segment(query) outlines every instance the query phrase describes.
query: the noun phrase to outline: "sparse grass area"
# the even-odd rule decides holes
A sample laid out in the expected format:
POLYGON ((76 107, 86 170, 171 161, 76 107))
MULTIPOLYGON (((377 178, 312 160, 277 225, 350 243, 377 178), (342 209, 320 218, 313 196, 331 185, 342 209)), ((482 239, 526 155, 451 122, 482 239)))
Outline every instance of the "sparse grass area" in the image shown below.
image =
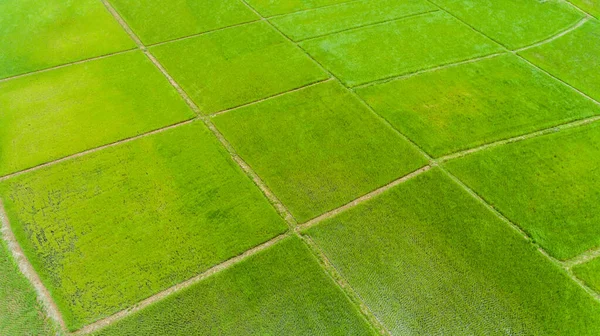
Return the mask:
POLYGON ((448 14, 441 12, 427 14, 367 27, 360 29, 309 40, 300 45, 347 85, 352 86, 408 73, 445 64, 491 54, 503 50, 497 44, 472 30, 448 14))
POLYGON ((95 335, 101 336, 150 335, 241 335, 245 334, 266 335, 376 335, 343 293, 323 271, 309 251, 298 238, 289 238, 276 245, 246 260, 140 312, 95 335))
POLYGON ((573 282, 569 282, 566 273, 541 255, 534 247, 437 169, 406 182, 373 199, 322 223, 308 232, 329 257, 334 265, 394 335, 446 334, 455 335, 525 334, 530 335, 594 335, 600 332, 600 306, 584 291, 573 282))

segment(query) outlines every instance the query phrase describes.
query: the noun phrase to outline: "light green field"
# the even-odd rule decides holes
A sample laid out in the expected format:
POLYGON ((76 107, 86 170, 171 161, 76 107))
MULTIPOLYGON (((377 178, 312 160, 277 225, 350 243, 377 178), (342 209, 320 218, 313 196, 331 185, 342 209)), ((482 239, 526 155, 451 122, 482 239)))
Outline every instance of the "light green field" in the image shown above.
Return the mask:
POLYGON ((600 305, 573 282, 569 282, 566 273, 546 259, 528 242, 437 169, 410 180, 378 197, 324 222, 308 232, 329 257, 331 261, 389 330, 394 335, 565 335, 596 335, 600 330, 600 305))
POLYGON ((378 85, 357 89, 358 93, 380 114, 394 126, 423 148, 431 155, 436 157, 561 124, 600 113, 600 106, 590 101, 565 85, 514 56, 507 54, 473 63, 466 64, 426 73, 378 85))
POLYGON ((28 76, 5 82, 0 82, 0 104, 2 110, 0 120, 0 176, 15 172, 72 154, 103 145, 192 118, 194 114, 168 82, 140 51, 125 54, 28 76))
POLYGON ((348 0, 288 0, 284 1, 278 0, 244 0, 263 16, 268 17, 276 15, 287 14, 300 11, 314 9, 348 2, 348 0))
POLYGON ((103 55, 134 48, 135 44, 115 21, 99 0, 4 0, 0 2, 0 26, 2 37, 0 41, 0 79, 88 58, 103 55))
POLYGON ((596 258, 584 264, 576 265, 573 269, 574 274, 579 278, 591 288, 600 293, 600 259, 596 258))
POLYGON ((105 336, 144 335, 240 335, 250 333, 260 335, 371 335, 375 334, 342 292, 323 271, 309 251, 298 238, 288 238, 277 245, 249 258, 243 262, 228 269, 146 309, 97 334, 105 336))
POLYGON ((596 75, 600 72, 600 32, 600 22, 594 20, 586 23, 582 26, 571 32, 549 43, 519 53, 538 66, 597 100, 600 100, 600 76, 596 75))
POLYGON ((473 31, 467 26, 445 13, 437 12, 408 18, 323 37, 302 42, 301 46, 347 85, 353 86, 458 61, 499 52, 502 48, 487 38, 473 31))
POLYGON ((501 1, 495 0, 432 0, 437 4, 474 28, 512 50, 530 45, 557 34, 576 23, 584 17, 582 14, 562 0, 505 0, 501 1))
POLYGON ((177 0, 113 0, 112 3, 144 43, 152 44, 213 30, 256 20, 259 17, 241 2, 237 0, 219 0, 199 1, 177 0))
POLYGON ((0 192, 19 242, 60 308, 69 328, 73 330, 116 312, 166 288, 176 284, 283 232, 286 226, 268 202, 234 163, 202 124, 195 123, 111 148, 0 183, 0 192))
POLYGON ((591 248, 600 246, 600 226, 596 225, 600 219, 600 176, 597 171, 600 166, 600 123, 586 126, 482 151, 455 161, 448 162, 448 168, 501 212, 521 227, 538 243, 557 259, 569 259, 591 248))
POLYGON ((599 19, 600 19, 600 1, 596 0, 570 0, 568 1, 575 5, 579 8, 594 16, 599 19))
POLYGON ((0 239, 0 335, 50 335, 56 332, 55 327, 49 318, 46 317, 41 305, 37 300, 36 294, 32 286, 20 272, 12 257, 5 241, 0 239))
POLYGON ((374 116, 355 98, 346 92, 340 84, 330 81, 273 99, 218 115, 213 120, 219 129, 245 161, 257 172, 287 207, 299 222, 304 222, 325 212, 331 210, 419 168, 425 164, 424 158, 404 140, 374 116))
POLYGON ((267 24, 262 22, 227 29, 193 38, 150 48, 171 74, 198 105, 204 113, 208 114, 235 107, 303 86, 327 78, 327 74, 299 50, 267 24), (196 50, 203 50, 199 54, 196 50))
POLYGON ((431 11, 437 10, 438 8, 425 0, 361 0, 348 2, 335 6, 328 6, 310 11, 304 11, 289 15, 276 17, 270 20, 273 24, 285 34, 296 41, 312 38, 363 26, 431 11))

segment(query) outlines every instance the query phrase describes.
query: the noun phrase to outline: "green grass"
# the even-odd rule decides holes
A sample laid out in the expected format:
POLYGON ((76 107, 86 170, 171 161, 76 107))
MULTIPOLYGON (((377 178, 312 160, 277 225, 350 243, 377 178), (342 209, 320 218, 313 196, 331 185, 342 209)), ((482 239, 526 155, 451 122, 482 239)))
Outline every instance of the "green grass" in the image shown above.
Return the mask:
POLYGON ((0 120, 0 176, 34 166, 72 154, 130 137, 194 117, 193 113, 164 77, 141 52, 132 52, 124 54, 28 76, 0 83, 0 104, 2 110, 0 120))
POLYGON ((135 44, 113 18, 100 1, 92 0, 2 0, 0 4, 0 32, 3 36, 0 40, 0 78, 9 77, 71 62, 133 48, 135 44))
POLYGON ((248 4, 258 11, 261 15, 266 17, 283 14, 309 10, 332 5, 348 2, 348 0, 288 0, 284 1, 278 0, 245 0, 248 4))
POLYGON ((600 124, 597 123, 482 151, 447 163, 449 169, 507 217, 521 227, 537 242, 552 255, 559 259, 569 259, 589 249, 600 245, 600 228, 597 224, 600 220, 600 176, 597 171, 600 166, 600 124))
POLYGON ((4 200, 14 233, 29 259, 56 301, 70 331, 127 307, 170 286, 174 285, 285 231, 286 225, 251 180, 241 171, 218 141, 203 124, 197 122, 35 171, 0 183, 0 195, 4 200))
POLYGON ((255 101, 309 84, 327 78, 327 74, 323 71, 301 51, 264 22, 259 22, 220 31, 151 48, 152 52, 201 109, 203 113, 209 114, 255 101))
POLYGON ((303 222, 342 205, 422 166, 427 162, 419 153, 389 127, 368 111, 366 107, 335 81, 330 81, 260 103, 234 110, 217 116, 213 119, 215 124, 240 155, 261 177, 268 186, 287 207, 299 222, 303 222))
POLYGON ((96 334, 105 336, 144 335, 331 335, 375 335, 343 293, 323 271, 309 251, 298 238, 288 238, 277 245, 259 253, 238 264, 137 313, 96 334))
POLYGON ((599 19, 600 19, 600 1, 596 0, 567 0, 578 7, 583 10, 599 19))
POLYGON ((583 18, 582 14, 562 0, 505 0, 501 1, 493 0, 432 0, 436 3, 487 36, 492 38, 510 49, 515 49, 536 43, 557 34, 571 26, 583 18))
POLYGON ((595 99, 600 100, 600 66, 600 26, 600 22, 592 20, 573 31, 549 43, 519 53, 538 66, 580 90, 595 99))
POLYGON ((302 42, 301 46, 346 84, 352 86, 408 73, 449 63, 460 61, 501 51, 501 47, 485 37, 473 31, 467 26, 442 11, 395 21, 331 35, 302 42))
POLYGON ((399 18, 429 11, 435 10, 438 8, 423 0, 361 0, 327 7, 283 16, 279 16, 270 20, 275 26, 292 39, 296 41, 329 34, 380 22, 399 18))
POLYGON ((406 335, 597 335, 600 331, 600 304, 567 277, 565 272, 547 259, 516 232, 439 171, 435 169, 406 182, 369 201, 311 228, 308 233, 325 252, 333 264, 347 280, 377 317, 388 327, 392 334, 406 335))
POLYGON ((144 44, 152 44, 221 28, 246 22, 257 20, 259 17, 239 0, 212 0, 208 1, 168 0, 109 0, 135 32, 144 44))
POLYGON ((583 264, 577 265, 572 268, 573 273, 580 279, 588 286, 597 292, 600 292, 600 258, 596 258, 589 261, 583 264))
POLYGON ((37 300, 36 292, 30 283, 20 272, 4 240, 0 239, 0 335, 56 335, 56 329, 52 321, 47 318, 40 303, 37 300))
POLYGON ((600 113, 600 107, 565 85, 514 56, 508 54, 476 62, 443 69, 364 88, 357 89, 358 93, 380 114, 431 155, 436 157, 495 141, 531 132, 600 113))

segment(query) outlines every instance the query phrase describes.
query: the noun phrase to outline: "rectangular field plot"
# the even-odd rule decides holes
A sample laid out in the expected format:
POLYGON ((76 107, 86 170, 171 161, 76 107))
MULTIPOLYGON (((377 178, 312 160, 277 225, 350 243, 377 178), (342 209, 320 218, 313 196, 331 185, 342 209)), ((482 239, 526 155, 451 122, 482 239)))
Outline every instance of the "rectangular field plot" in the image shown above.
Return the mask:
POLYGON ((596 257, 596 258, 583 264, 577 265, 572 268, 573 273, 580 279, 588 286, 593 289, 597 292, 600 292, 600 258, 596 257))
POLYGON ((266 23, 261 22, 235 27, 196 37, 150 48, 152 52, 158 58, 173 77, 199 106, 203 113, 209 114, 255 101, 328 78, 327 74, 322 70, 306 55, 266 23))
POLYGON ((100 336, 151 335, 161 336, 218 335, 375 335, 347 298, 319 266, 308 250, 298 238, 290 238, 222 272, 212 276, 125 319, 93 335, 100 336))
POLYGON ((240 155, 258 174, 288 208, 298 221, 304 222, 325 212, 334 209, 425 165, 427 161, 411 145, 375 116, 337 82, 329 81, 253 105, 230 111, 213 118, 215 124, 240 155))
POLYGON ((0 234, 0 335, 56 335, 56 331, 52 322, 47 318, 41 305, 38 301, 36 293, 31 284, 20 272, 12 257, 7 245, 0 234))
POLYGON ((529 45, 545 39, 557 34, 575 24, 583 18, 582 14, 564 1, 558 0, 506 0, 502 1, 494 0, 432 0, 436 3, 486 35, 501 43, 510 49, 515 49, 529 45))
POLYGON ((512 55, 507 54, 471 63, 420 74, 377 85, 356 89, 358 93, 379 113, 403 133, 423 148, 431 155, 436 157, 495 141, 516 136, 600 113, 600 107, 567 86, 512 55))
POLYGON ((194 114, 164 77, 142 53, 136 51, 7 81, 0 83, 0 126, 0 176, 15 172, 86 150, 130 137, 192 118, 194 114))
POLYGON ((302 42, 301 46, 346 84, 353 86, 381 79, 388 78, 424 69, 499 52, 503 49, 494 42, 474 31, 449 15, 441 12, 427 14, 331 35, 302 42))
POLYGON ((151 44, 204 32, 255 20, 260 18, 239 0, 208 0, 198 1, 176 0, 110 0, 129 25, 145 44, 151 44))
POLYGON ((567 34, 549 43, 520 52, 520 54, 541 68, 547 71, 585 93, 600 102, 600 22, 594 20, 587 22, 582 26, 567 34))
POLYGON ((135 48, 135 44, 104 7, 101 1, 91 0, 64 1, 60 0, 2 0, 0 4, 0 23, 2 38, 0 38, 0 79, 84 59, 135 48))
POLYGON ((435 169, 405 182, 374 198, 309 229, 308 233, 376 316, 395 335, 597 335, 600 331, 600 304, 569 278, 567 274, 540 253, 526 240, 441 172, 435 169))
POLYGON ((600 123, 588 125, 568 130, 482 151, 447 163, 448 168, 502 213, 522 228, 538 243, 553 256, 562 260, 571 258, 591 248, 600 246, 600 176, 597 171, 600 166, 600 123))
POLYGON ((423 0, 360 0, 308 11, 303 11, 298 13, 276 17, 270 20, 275 26, 292 39, 297 41, 329 34, 353 28, 426 12, 437 10, 437 7, 423 0))
POLYGON ((263 16, 267 17, 301 11, 307 11, 313 9, 344 3, 350 0, 289 0, 285 1, 277 0, 244 0, 263 16))
POLYGON ((61 310, 69 329, 73 330, 131 305, 147 297, 193 276, 216 264, 239 254, 285 231, 286 225, 252 181, 242 172, 203 124, 196 122, 12 178, 0 183, 0 192, 17 239, 61 310))

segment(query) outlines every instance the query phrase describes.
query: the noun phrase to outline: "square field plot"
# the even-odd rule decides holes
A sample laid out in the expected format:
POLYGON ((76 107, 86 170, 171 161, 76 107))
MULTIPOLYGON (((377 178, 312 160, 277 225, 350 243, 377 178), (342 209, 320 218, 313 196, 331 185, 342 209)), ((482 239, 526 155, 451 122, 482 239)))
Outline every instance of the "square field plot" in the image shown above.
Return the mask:
POLYGON ((581 13, 564 1, 556 0, 434 0, 435 3, 491 38, 511 49, 515 49, 529 45, 548 38, 574 25, 585 16, 581 13))
POLYGON ((191 97, 204 113, 208 114, 239 106, 322 80, 327 78, 327 74, 323 71, 307 56, 266 23, 260 22, 223 30, 196 37, 162 45, 151 48, 152 53, 158 58, 173 77, 191 97))
POLYGON ((218 274, 214 275, 119 322, 95 335, 100 336, 144 335, 169 336, 212 335, 375 335, 350 301, 323 271, 309 251, 298 238, 289 238, 218 274))
POLYGON ((177 0, 110 0, 116 9, 139 37, 144 44, 152 44, 234 25, 259 19, 260 18, 239 0, 207 0, 199 1, 177 0))
POLYGON ((0 193, 17 239, 60 309, 69 329, 73 330, 132 305, 149 296, 187 279, 223 261, 239 254, 285 231, 286 225, 252 181, 240 170, 217 140, 203 124, 196 122, 21 175, 0 183, 0 193))
POLYGON ((531 132, 600 113, 600 107, 574 90, 515 56, 506 54, 472 63, 465 64, 403 78, 382 84, 364 87, 356 90, 375 110, 404 134, 423 148, 431 155, 436 157, 491 142, 531 132))
POLYGON ((267 17, 301 11, 310 10, 322 7, 325 7, 337 4, 348 2, 348 0, 289 0, 285 1, 277 0, 243 0, 256 10, 263 16, 267 17))
POLYGON ((444 12, 435 12, 349 31, 309 40, 301 43, 302 47, 345 83, 352 86, 405 74, 428 68, 491 54, 503 50, 500 46, 444 12))
POLYGON ((0 4, 0 30, 2 37, 0 41, 0 79, 80 60, 135 48, 135 44, 103 5, 101 1, 91 0, 66 1, 56 0, 2 0, 0 4))
POLYGON ((297 41, 329 34, 380 22, 437 10, 437 7, 424 0, 360 0, 316 9, 277 17, 270 20, 275 26, 292 39, 297 41))
POLYGON ((535 247, 441 172, 435 169, 405 182, 374 198, 309 229, 308 233, 380 321, 395 335, 597 335, 600 331, 600 304, 569 278, 565 272, 537 251, 535 247))
POLYGON ((600 176, 597 171, 600 166, 600 123, 593 124, 482 151, 447 163, 449 169, 508 218, 526 231, 530 236, 553 256, 562 260, 571 258, 589 249, 600 246, 600 176))
POLYGON ((0 126, 0 176, 21 170, 72 154, 130 137, 194 117, 193 113, 166 79, 141 52, 136 51, 14 79, 0 83, 0 126))
POLYGON ((425 165, 426 161, 413 147, 390 127, 376 117, 361 103, 337 82, 329 81, 253 105, 230 111, 213 118, 215 124, 244 160, 250 165, 291 212, 299 222, 303 222, 342 205, 425 165))
POLYGON ((567 34, 549 43, 520 52, 521 55, 536 65, 595 99, 600 102, 600 22, 594 20, 587 22, 582 26, 567 34))

